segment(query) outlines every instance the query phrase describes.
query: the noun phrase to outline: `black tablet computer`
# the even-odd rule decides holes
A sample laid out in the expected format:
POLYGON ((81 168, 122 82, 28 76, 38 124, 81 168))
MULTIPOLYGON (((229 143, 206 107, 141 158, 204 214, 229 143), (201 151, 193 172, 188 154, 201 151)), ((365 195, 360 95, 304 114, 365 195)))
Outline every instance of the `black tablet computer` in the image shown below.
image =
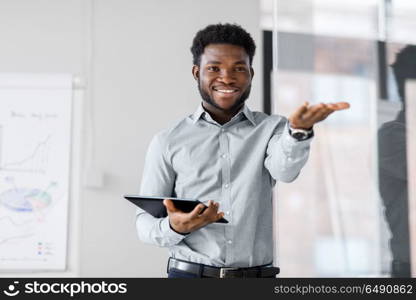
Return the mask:
MULTIPOLYGON (((166 208, 163 204, 163 199, 171 199, 173 202, 176 208, 184 212, 190 212, 199 204, 203 203, 198 200, 192 199, 183 198, 161 197, 146 196, 134 195, 124 195, 124 198, 128 200, 137 206, 141 208, 153 216, 157 218, 162 218, 167 216, 167 212, 166 208)), ((226 219, 222 218, 215 222, 222 223, 229 223, 226 219)), ((205 208, 207 206, 204 204, 205 208)))

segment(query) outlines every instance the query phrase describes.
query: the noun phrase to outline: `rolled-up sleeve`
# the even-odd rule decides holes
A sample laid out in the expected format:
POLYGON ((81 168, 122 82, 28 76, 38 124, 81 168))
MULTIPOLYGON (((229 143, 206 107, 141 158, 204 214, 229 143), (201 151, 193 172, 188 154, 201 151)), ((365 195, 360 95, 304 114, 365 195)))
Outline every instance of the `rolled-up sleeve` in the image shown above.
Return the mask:
MULTIPOLYGON (((167 154, 168 150, 162 134, 158 134, 153 139, 150 144, 147 152, 140 190, 140 195, 155 196, 162 196, 171 197, 174 186, 176 176, 167 154)), ((162 247, 169 247, 178 244, 185 236, 173 231, 170 226, 168 217, 164 218, 156 218, 140 208, 137 208, 136 215, 136 227, 139 239, 144 242, 162 247)))
POLYGON ((289 124, 286 118, 282 118, 275 130, 273 135, 269 141, 266 152, 266 157, 264 163, 266 168, 274 179, 278 181, 286 182, 286 183, 294 181, 298 176, 302 168, 305 164, 309 155, 310 144, 313 138, 310 138, 304 141, 298 141, 289 134, 288 128, 289 124))

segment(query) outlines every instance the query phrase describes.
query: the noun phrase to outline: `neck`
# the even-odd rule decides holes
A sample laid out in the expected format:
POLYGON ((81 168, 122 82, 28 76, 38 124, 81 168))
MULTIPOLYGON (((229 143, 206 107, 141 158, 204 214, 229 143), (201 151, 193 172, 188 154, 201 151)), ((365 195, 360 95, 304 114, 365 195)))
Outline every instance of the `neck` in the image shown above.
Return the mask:
POLYGON ((213 120, 222 125, 228 122, 236 115, 239 110, 243 107, 244 103, 241 104, 237 107, 228 111, 220 109, 216 107, 205 101, 203 101, 202 104, 203 108, 209 113, 213 120))

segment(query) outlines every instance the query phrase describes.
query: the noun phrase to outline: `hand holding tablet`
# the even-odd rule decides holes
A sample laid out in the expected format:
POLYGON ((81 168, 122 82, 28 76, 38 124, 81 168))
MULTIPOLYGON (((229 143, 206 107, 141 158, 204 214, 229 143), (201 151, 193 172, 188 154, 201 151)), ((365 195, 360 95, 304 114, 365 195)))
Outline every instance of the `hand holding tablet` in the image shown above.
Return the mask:
POLYGON ((222 219, 224 214, 218 212, 219 204, 211 200, 209 201, 207 206, 202 203, 197 204, 194 209, 190 212, 185 213, 174 206, 172 199, 165 199, 163 202, 166 207, 169 218, 170 225, 173 230, 181 234, 187 234, 207 225, 218 221, 222 219))
POLYGON ((168 216, 168 210, 170 215, 171 226, 179 232, 188 233, 179 229, 184 229, 193 231, 210 223, 216 222, 219 223, 228 223, 228 221, 223 218, 223 213, 218 213, 218 206, 212 201, 209 202, 208 206, 199 201, 194 199, 161 197, 157 197, 134 195, 125 195, 124 198, 125 198, 137 206, 141 208, 156 218, 162 218, 168 216), (187 224, 184 228, 180 224, 187 224), (170 199, 167 201, 163 201, 166 199, 170 199))

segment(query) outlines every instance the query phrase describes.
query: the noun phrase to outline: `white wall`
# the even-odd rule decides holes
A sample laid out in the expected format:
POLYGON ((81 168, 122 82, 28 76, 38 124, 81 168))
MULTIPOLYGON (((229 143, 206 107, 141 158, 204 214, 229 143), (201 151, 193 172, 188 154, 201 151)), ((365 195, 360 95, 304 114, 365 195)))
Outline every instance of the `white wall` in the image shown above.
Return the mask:
MULTIPOLYGON (((0 72, 47 73, 62 73, 85 74, 85 11, 85 5, 83 0, 62 1, 40 0, 35 1, 27 0, 0 0, 0 36, 1 40, 0 55, 0 72)), ((79 197, 70 199, 70 216, 68 247, 68 270, 64 273, 24 273, 14 274, 0 272, 0 276, 78 276, 80 272, 79 263, 80 244, 79 224, 81 220, 81 212, 79 206, 80 201, 79 197)), ((77 90, 74 97, 78 104, 82 104, 80 95, 83 91, 77 90)), ((74 147, 73 158, 79 158, 78 147, 74 147)), ((72 184, 71 193, 76 192, 76 184, 72 184)), ((72 183, 79 182, 74 173, 72 183)), ((81 105, 76 105, 75 111, 79 112, 81 105)), ((79 133, 78 126, 74 126, 75 131, 79 133)), ((79 116, 75 116, 79 121, 83 120, 79 116)), ((81 121, 76 125, 82 125, 81 121)))
POLYGON ((167 250, 143 244, 137 239, 134 223, 134 207, 122 198, 122 194, 138 192, 146 148, 151 138, 155 133, 194 111, 200 100, 191 72, 192 58, 189 50, 194 33, 212 22, 235 22, 240 24, 253 35, 258 47, 254 63, 256 75, 248 105, 255 110, 261 110, 261 33, 259 27, 259 5, 257 0, 209 0, 97 0, 93 2, 92 40, 88 39, 88 0, 0 0, 0 34, 3 43, 0 49, 0 72, 68 72, 87 77, 89 68, 88 57, 88 42, 92 42, 92 81, 88 84, 92 97, 92 117, 88 114, 84 124, 94 124, 85 128, 83 153, 85 165, 92 163, 104 176, 104 185, 100 188, 83 187, 79 215, 81 229, 79 236, 79 276, 92 277, 165 277, 167 250), (89 145, 92 141, 94 150, 91 154, 89 145), (94 131, 91 139, 91 127, 94 131))

